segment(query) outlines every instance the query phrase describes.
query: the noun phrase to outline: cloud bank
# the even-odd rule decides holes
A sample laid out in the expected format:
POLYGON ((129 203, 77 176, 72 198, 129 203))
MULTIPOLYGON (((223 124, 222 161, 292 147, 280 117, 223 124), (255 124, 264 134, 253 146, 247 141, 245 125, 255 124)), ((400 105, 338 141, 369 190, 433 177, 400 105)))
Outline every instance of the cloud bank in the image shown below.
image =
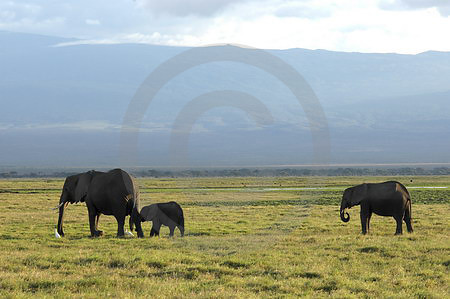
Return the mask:
POLYGON ((419 9, 436 8, 442 16, 446 17, 450 16, 450 1, 446 0, 385 0, 380 3, 380 7, 384 9, 397 10, 408 10, 412 9, 414 10, 419 9))
POLYGON ((374 52, 419 53, 429 50, 450 51, 450 41, 447 37, 450 33, 450 0, 364 0, 259 0, 118 0, 114 1, 100 0, 95 1, 81 0, 74 2, 63 2, 51 0, 25 0, 20 2, 6 1, 0 2, 0 30, 42 34, 81 39, 83 41, 65 45, 83 44, 134 43, 145 43, 180 46, 200 46, 208 44, 231 43, 247 45, 258 48, 273 49, 300 48, 358 52, 374 52))
POLYGON ((246 0, 192 0, 188 1, 184 0, 140 0, 140 4, 148 9, 155 14, 165 14, 178 16, 182 17, 191 15, 204 16, 211 16, 219 12, 229 6, 235 3, 246 2, 246 0))

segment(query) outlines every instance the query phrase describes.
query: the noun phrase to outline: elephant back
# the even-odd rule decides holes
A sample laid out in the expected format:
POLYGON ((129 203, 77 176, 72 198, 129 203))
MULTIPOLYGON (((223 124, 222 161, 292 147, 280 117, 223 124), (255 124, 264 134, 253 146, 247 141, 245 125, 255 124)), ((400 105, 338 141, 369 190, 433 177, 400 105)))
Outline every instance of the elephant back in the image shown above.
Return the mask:
POLYGON ((160 210, 170 219, 176 223, 184 226, 184 218, 182 209, 179 204, 173 201, 166 203, 159 203, 157 204, 159 209, 160 210))

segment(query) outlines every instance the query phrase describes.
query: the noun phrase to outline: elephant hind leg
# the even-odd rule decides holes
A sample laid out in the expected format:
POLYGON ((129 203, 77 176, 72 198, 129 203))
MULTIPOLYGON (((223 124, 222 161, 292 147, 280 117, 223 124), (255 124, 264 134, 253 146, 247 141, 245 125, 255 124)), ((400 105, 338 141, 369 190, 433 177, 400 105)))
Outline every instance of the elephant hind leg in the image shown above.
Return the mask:
POLYGON ((396 230, 395 235, 401 235, 402 233, 402 221, 403 215, 399 216, 394 216, 394 218, 396 221, 396 230))
POLYGON ((154 236, 159 236, 159 235, 161 224, 158 220, 154 220, 153 223, 150 235, 151 237, 154 236))
POLYGON ((411 220, 412 219, 408 218, 406 219, 405 220, 405 221, 407 228, 408 233, 412 233, 413 231, 413 229, 411 224, 411 220))
POLYGON ((405 211, 405 213, 403 219, 405 222, 407 227, 407 231, 412 234, 413 230, 411 223, 411 206, 409 205, 405 211))
POLYGON ((180 225, 178 227, 179 231, 180 229, 181 237, 185 236, 184 235, 184 227, 180 225))
POLYGON ((169 236, 172 237, 174 236, 175 225, 170 225, 169 228, 170 231, 169 236))
POLYGON ((118 226, 117 237, 124 237, 125 233, 124 232, 125 219, 125 215, 118 215, 114 217, 117 219, 118 226))

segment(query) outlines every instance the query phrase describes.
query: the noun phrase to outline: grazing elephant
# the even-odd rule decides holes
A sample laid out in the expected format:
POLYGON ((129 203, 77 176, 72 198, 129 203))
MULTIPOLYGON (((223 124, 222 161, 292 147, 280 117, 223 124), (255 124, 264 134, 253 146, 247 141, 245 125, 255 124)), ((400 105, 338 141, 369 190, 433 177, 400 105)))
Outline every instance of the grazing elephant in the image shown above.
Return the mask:
POLYGON ((350 208, 356 205, 361 205, 360 214, 363 234, 367 233, 369 229, 369 224, 372 213, 382 216, 393 216, 397 223, 396 234, 402 234, 402 219, 406 224, 408 232, 413 232, 411 221, 411 198, 409 193, 405 187, 401 183, 394 181, 389 181, 382 183, 375 183, 363 184, 348 188, 344 192, 340 208, 340 216, 342 221, 348 222, 350 218, 348 212, 344 217, 344 212, 346 208, 350 208))
POLYGON ((169 227, 170 231, 171 238, 174 234, 175 226, 180 230, 181 236, 184 236, 184 218, 182 209, 179 204, 173 201, 166 203, 158 203, 150 205, 143 207, 140 213, 142 222, 147 221, 152 221, 153 223, 152 228, 150 233, 150 237, 155 236, 153 235, 159 236, 159 233, 161 225, 165 225, 169 227))
POLYGON ((139 212, 140 203, 139 196, 139 189, 132 176, 120 169, 115 169, 108 172, 90 171, 67 177, 65 181, 60 199, 57 232, 60 236, 64 236, 63 227, 64 208, 70 203, 85 202, 88 210, 90 230, 92 237, 96 237, 101 236, 103 232, 98 229, 98 222, 101 214, 108 215, 112 215, 116 218, 118 225, 117 237, 124 237, 124 225, 126 216, 130 214, 130 230, 133 230, 133 223, 135 224, 138 237, 143 237, 139 212))

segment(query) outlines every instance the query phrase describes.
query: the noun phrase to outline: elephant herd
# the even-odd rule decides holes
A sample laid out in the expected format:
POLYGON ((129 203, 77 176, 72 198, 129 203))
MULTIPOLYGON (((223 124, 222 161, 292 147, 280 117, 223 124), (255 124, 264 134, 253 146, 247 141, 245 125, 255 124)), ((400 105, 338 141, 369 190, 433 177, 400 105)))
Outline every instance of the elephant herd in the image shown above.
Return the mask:
MULTIPOLYGON (((154 204, 141 208, 138 187, 133 177, 123 170, 115 169, 107 172, 91 171, 66 177, 58 206, 59 214, 56 232, 57 237, 64 237, 63 224, 65 207, 70 203, 85 202, 88 210, 91 237, 99 237, 104 233, 98 229, 98 222, 101 214, 115 216, 118 225, 117 236, 122 238, 125 234, 124 227, 126 216, 130 216, 129 223, 131 232, 136 227, 137 236, 142 239, 143 235, 141 223, 147 221, 153 221, 150 236, 158 236, 162 225, 168 226, 170 230, 170 236, 173 236, 175 228, 179 229, 182 237, 184 233, 184 217, 182 209, 176 202, 160 203, 154 204)), ((401 183, 394 181, 390 181, 382 183, 363 184, 348 188, 344 191, 340 208, 341 221, 348 222, 350 218, 345 210, 357 205, 361 206, 360 216, 362 229, 362 233, 366 234, 369 230, 369 224, 372 213, 383 216, 393 216, 397 223, 396 234, 402 234, 402 222, 405 221, 408 232, 412 232, 411 219, 411 199, 408 191, 401 183)))

